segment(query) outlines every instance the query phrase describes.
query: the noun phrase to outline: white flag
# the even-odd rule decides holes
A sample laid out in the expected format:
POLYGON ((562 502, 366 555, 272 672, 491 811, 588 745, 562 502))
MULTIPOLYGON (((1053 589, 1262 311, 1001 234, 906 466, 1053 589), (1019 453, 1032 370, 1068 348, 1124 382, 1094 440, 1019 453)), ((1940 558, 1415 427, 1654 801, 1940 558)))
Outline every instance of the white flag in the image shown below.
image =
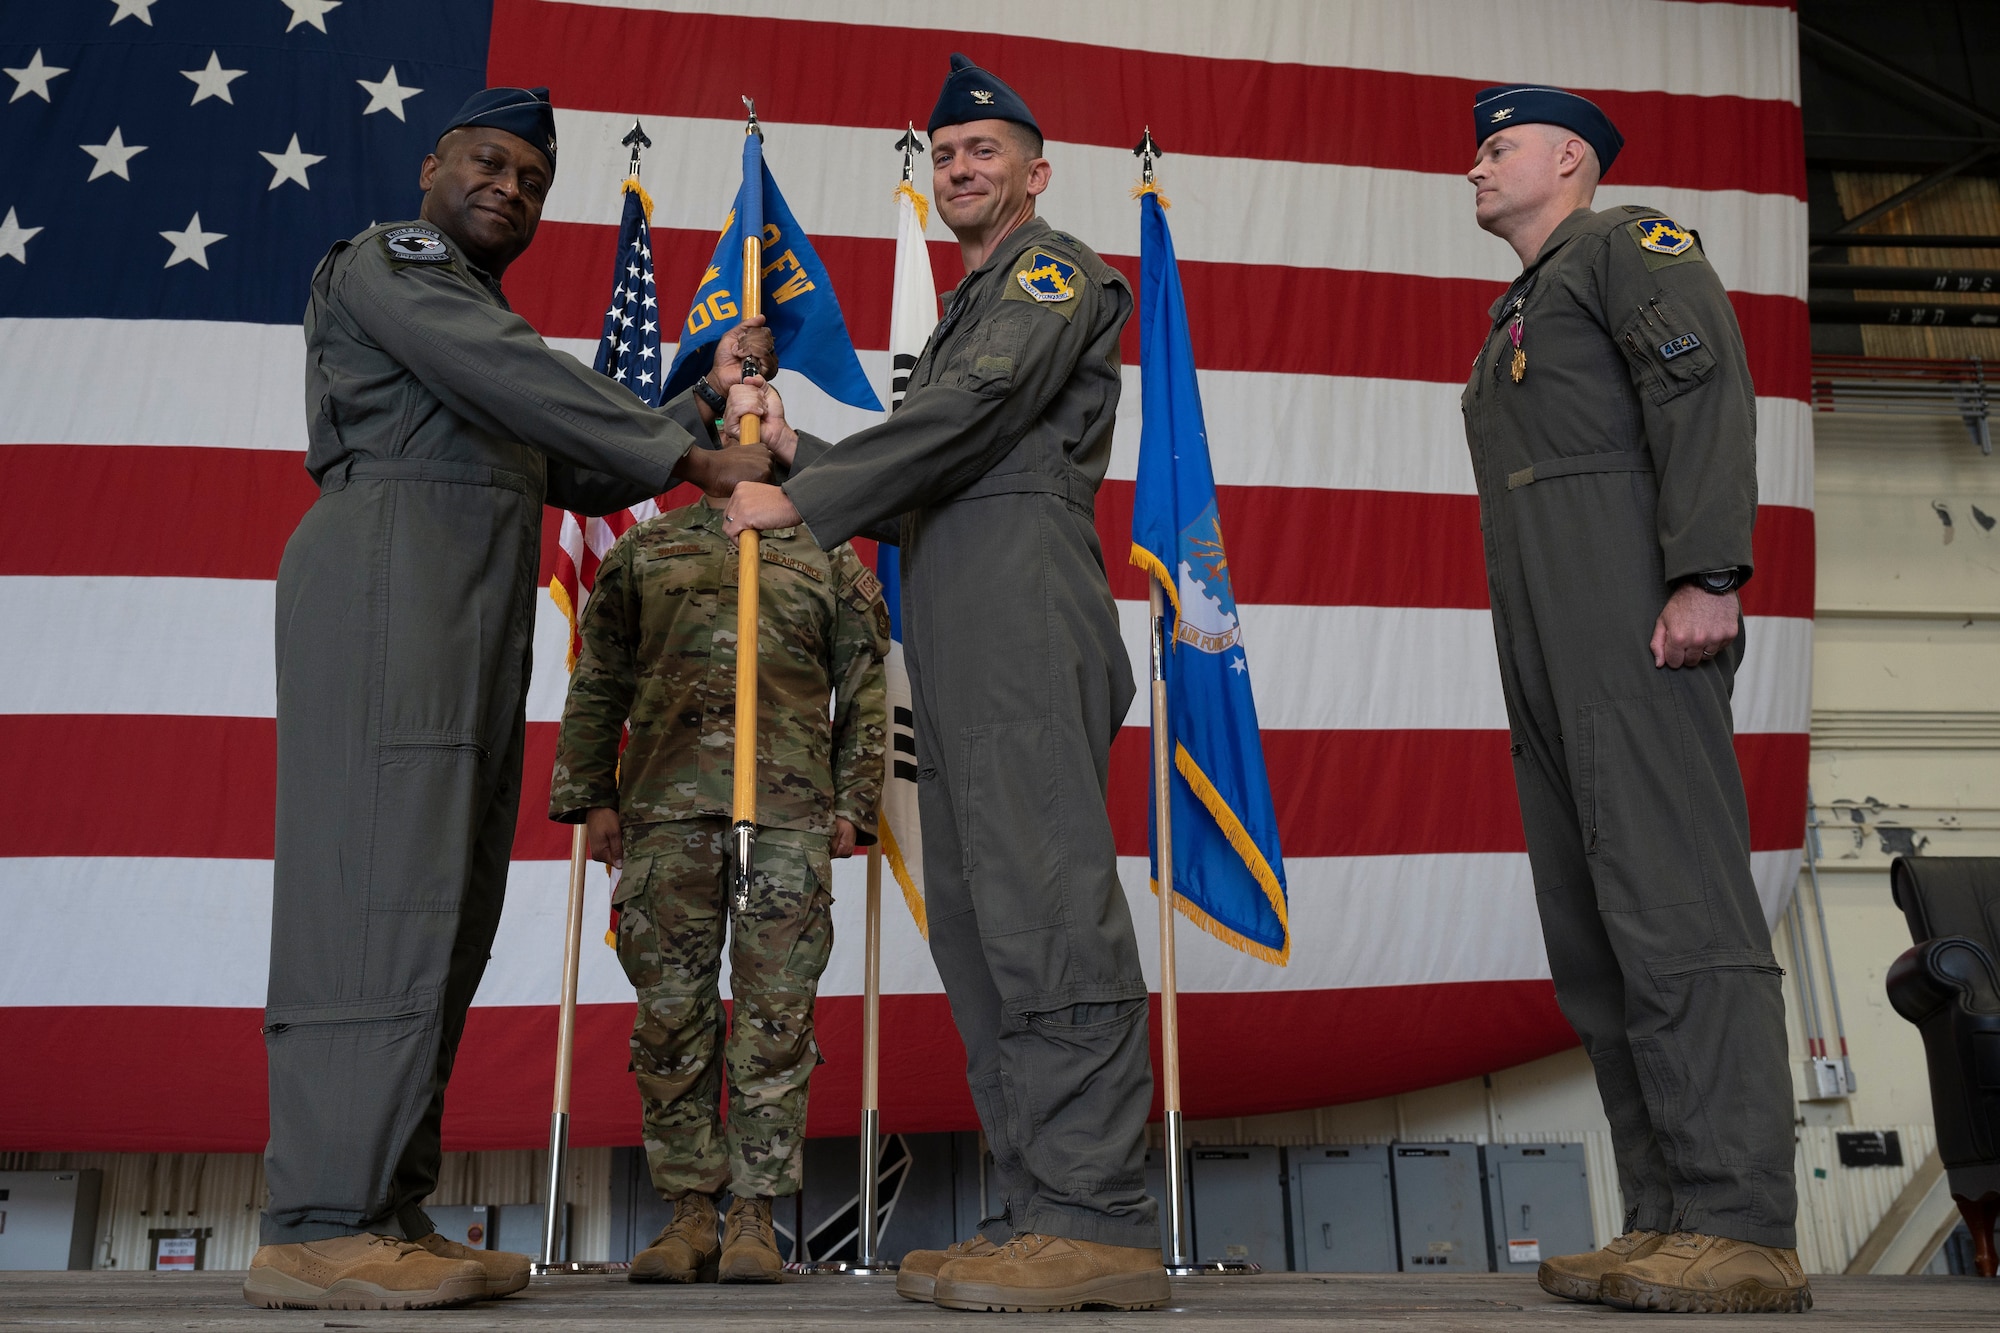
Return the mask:
MULTIPOLYGON (((919 819, 913 709, 901 635, 899 551, 886 545, 879 548, 878 567, 890 607, 894 634, 886 666, 890 740, 882 803, 881 836, 883 851, 919 929, 927 934, 922 883, 922 843, 919 819)), ((898 223, 890 339, 892 366, 890 412, 901 404, 912 370, 938 320, 937 296, 924 235, 929 203, 908 180, 897 186, 898 223)))

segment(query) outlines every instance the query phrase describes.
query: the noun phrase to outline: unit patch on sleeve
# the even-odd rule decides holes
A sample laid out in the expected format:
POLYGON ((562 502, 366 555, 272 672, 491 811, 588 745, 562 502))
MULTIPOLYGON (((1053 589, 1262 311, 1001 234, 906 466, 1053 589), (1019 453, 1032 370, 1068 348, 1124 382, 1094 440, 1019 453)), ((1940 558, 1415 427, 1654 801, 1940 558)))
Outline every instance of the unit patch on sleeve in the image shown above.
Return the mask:
POLYGON ((1024 292, 1036 301, 1051 304, 1069 301, 1076 295, 1077 273, 1076 267, 1042 251, 1034 251, 1026 262, 1026 266, 1015 274, 1016 280, 1024 292))
POLYGON ((1655 218, 1636 224, 1638 244, 1644 249, 1666 255, 1677 255, 1689 249, 1694 243, 1693 235, 1667 218, 1655 218))
POLYGON ((444 263, 451 261, 452 255, 441 234, 427 227, 409 226, 394 229, 385 234, 383 238, 388 254, 392 259, 405 262, 444 263))
POLYGON ((1639 250, 1647 270, 1652 271, 1678 264, 1706 262, 1696 233, 1664 217, 1650 217, 1629 222, 1623 229, 1639 250))
POLYGON ((1663 360, 1671 360, 1702 346, 1701 340, 1695 333, 1686 333, 1660 345, 1659 352, 1663 360))

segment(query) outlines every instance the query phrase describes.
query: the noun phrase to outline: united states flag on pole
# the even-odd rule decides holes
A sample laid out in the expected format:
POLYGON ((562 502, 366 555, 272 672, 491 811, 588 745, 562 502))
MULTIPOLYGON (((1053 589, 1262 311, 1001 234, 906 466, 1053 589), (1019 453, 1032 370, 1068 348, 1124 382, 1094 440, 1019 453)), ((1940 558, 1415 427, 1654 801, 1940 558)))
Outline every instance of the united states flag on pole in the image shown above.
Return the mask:
MULTIPOLYGON (((1145 5, 919 0, 764 0, 753 15, 707 0, 150 0, 0 0, 0 670, 0 1142, 17 1149, 257 1150, 265 1140, 261 1018, 268 944, 274 748, 273 583, 282 546, 315 493, 303 473, 301 313, 311 267, 332 241, 417 211, 416 170, 445 116, 482 83, 552 87, 563 151, 538 238, 505 279, 509 299, 556 347, 590 363, 602 335, 635 116, 647 125, 657 282, 675 301, 697 289, 736 187, 746 94, 769 127, 768 155, 835 285, 870 385, 888 395, 897 218, 885 204, 890 141, 928 113, 955 49, 1004 76, 1041 120, 1055 174, 1039 210, 1139 283, 1132 141, 1143 124, 1171 149, 1174 234, 1236 600, 1255 658, 1258 714, 1287 868, 1291 964, 1275 969, 1194 930, 1180 935, 1184 1085, 1191 1118, 1326 1105, 1469 1077, 1572 1045, 1550 990, 1518 819, 1459 394, 1489 306, 1520 266, 1471 220, 1466 109, 1478 87, 1522 80, 1578 89, 1608 111, 1628 141, 1598 203, 1649 203, 1700 231, 1743 326, 1757 394, 1760 514, 1735 717, 1758 883, 1770 907, 1791 890, 1803 835, 1814 582, 1805 184, 1795 14, 1788 4, 1631 0, 1236 0, 1159 0, 1145 5), (103 1059, 105 1032, 145 1033, 103 1059)), ((569 630, 559 607, 541 598, 522 802, 505 918, 462 1045, 444 1125, 450 1149, 545 1145, 550 1070, 570 831, 544 819, 569 630)), ((883 913, 883 1124, 894 1132, 972 1127, 961 1053, 929 954, 906 913, 883 913)), ((572 1142, 636 1143, 639 1111, 626 1060, 632 992, 608 949, 583 955, 572 1142)), ((836 949, 821 989, 811 1132, 854 1133, 858 1100, 862 866, 836 867, 836 949)), ((1123 347, 1125 390, 1097 520, 1136 676, 1144 676, 1145 579, 1125 563, 1143 410, 1136 320, 1123 347)), ((1144 702, 1114 742, 1110 804, 1123 881, 1151 957, 1144 702)), ((791 419, 835 440, 881 418, 785 376, 791 419)), ((957 283, 961 256, 940 228, 929 255, 941 289, 957 283)), ((540 582, 554 573, 560 515, 549 516, 540 582)), ((609 912, 603 877, 591 877, 592 919, 609 912)))
MULTIPOLYGON (((664 367, 649 225, 652 202, 635 172, 622 185, 624 203, 613 267, 613 285, 593 368, 625 385, 653 407, 663 403, 664 367)), ((663 512, 657 497, 601 518, 564 511, 549 593, 567 621, 569 632, 566 666, 572 670, 581 650, 580 628, 598 567, 616 540, 632 527, 663 512)))

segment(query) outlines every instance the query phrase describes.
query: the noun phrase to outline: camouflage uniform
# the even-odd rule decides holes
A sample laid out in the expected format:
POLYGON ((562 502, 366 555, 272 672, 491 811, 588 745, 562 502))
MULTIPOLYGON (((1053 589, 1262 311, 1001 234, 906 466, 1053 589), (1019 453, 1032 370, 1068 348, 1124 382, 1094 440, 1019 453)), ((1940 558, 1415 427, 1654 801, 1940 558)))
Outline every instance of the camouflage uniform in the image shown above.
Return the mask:
POLYGON ((757 865, 748 910, 733 912, 730 961, 735 1013, 723 1054, 728 1073, 730 1118, 724 1138, 716 1048, 725 1023, 717 984, 727 903, 726 860, 732 797, 738 555, 722 533, 722 513, 700 502, 638 525, 615 545, 601 566, 582 626, 582 651, 570 683, 552 784, 551 818, 578 823, 590 808, 617 807, 626 858, 617 891, 619 957, 639 997, 630 1051, 644 1107, 645 1141, 655 1187, 668 1198, 689 1189, 769 1196, 797 1191, 808 1079, 819 1055, 812 1034, 812 1004, 832 943, 829 841, 836 816, 853 822, 863 842, 872 842, 883 769, 888 618, 876 579, 847 545, 825 553, 799 528, 764 533, 760 589, 757 865), (620 763, 619 736, 629 719, 632 740, 620 763))

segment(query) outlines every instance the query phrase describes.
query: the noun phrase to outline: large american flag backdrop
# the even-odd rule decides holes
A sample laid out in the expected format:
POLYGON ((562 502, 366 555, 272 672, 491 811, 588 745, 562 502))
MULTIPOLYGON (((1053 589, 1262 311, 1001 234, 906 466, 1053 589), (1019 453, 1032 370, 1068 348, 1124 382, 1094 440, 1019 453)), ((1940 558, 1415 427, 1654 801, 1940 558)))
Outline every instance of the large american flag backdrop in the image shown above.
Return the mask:
MULTIPOLYGON (((1736 714, 1760 891, 1774 913, 1795 877, 1804 803, 1813 580, 1804 178, 1793 11, 1784 5, 1620 0, 1176 0, 1129 5, 953 0, 765 0, 754 19, 723 3, 343 0, 0 0, 0 345, 0 1126, 0 1147, 53 1150, 254 1150, 266 1138, 262 1043, 273 819, 273 583, 284 542, 315 493, 303 472, 301 315, 310 268, 332 240, 417 211, 416 169, 442 118, 481 83, 550 85, 564 153, 538 241, 506 280, 513 304, 556 345, 589 359, 606 305, 630 123, 645 121, 661 308, 675 311, 697 284, 736 184, 742 93, 756 97, 772 165, 831 273, 864 361, 885 399, 898 133, 926 117, 954 49, 1003 74, 1037 109, 1055 171, 1042 211, 1137 280, 1134 142, 1147 124, 1161 146, 1232 561, 1288 862, 1294 949, 1280 970, 1186 928, 1179 935, 1187 1109, 1195 1118, 1334 1104, 1467 1077, 1572 1045, 1551 994, 1511 778, 1471 477, 1456 400, 1489 305, 1518 265, 1470 219, 1468 102, 1486 82, 1541 81, 1588 91, 1629 140, 1599 205, 1642 200, 1699 229, 1740 315, 1758 392, 1760 511, 1736 714)), ((568 831, 543 817, 565 675, 563 619, 541 598, 523 809, 505 919, 464 1043, 445 1124, 453 1148, 528 1147, 543 1141, 552 1071, 568 831)), ((884 1125, 901 1132, 971 1126, 959 1048, 929 955, 894 899, 885 914, 884 1125)), ((573 1131, 580 1144, 637 1142, 637 1104, 624 1052, 632 995, 609 950, 588 940, 573 1131)), ((854 1132, 859 1078, 860 868, 840 867, 836 954, 822 991, 813 1131, 854 1132)), ((1115 746, 1112 811, 1144 952, 1157 950, 1145 865, 1146 737, 1141 703, 1115 746)), ((1126 551, 1138 433, 1136 319, 1111 474, 1097 506, 1106 551, 1126 551)), ((834 437, 867 421, 790 376, 793 419, 834 437)), ((1120 561, 1109 571, 1135 662, 1143 663, 1143 578, 1120 561)), ((940 287, 963 271, 955 246, 932 226, 940 287)), ((606 882, 592 870, 590 920, 604 919, 606 882)))

